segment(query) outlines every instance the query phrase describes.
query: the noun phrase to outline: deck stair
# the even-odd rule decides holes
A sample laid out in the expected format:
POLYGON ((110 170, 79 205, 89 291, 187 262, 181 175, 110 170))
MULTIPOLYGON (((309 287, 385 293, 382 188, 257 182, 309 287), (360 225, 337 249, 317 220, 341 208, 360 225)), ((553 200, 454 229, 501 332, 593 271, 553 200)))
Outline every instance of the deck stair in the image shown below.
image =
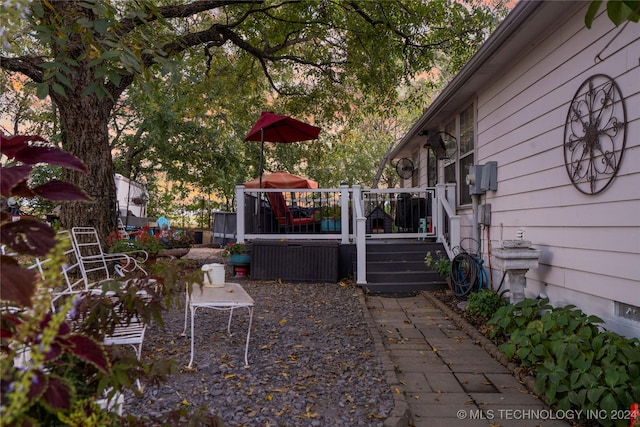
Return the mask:
MULTIPOLYGON (((424 259, 428 251, 439 251, 446 253, 441 243, 422 241, 405 241, 382 240, 367 242, 366 266, 367 276, 367 284, 362 286, 365 292, 380 294, 397 294, 412 293, 422 290, 428 290, 447 289, 447 282, 440 277, 438 273, 425 265, 424 259)), ((358 270, 354 266, 354 271, 358 270)))

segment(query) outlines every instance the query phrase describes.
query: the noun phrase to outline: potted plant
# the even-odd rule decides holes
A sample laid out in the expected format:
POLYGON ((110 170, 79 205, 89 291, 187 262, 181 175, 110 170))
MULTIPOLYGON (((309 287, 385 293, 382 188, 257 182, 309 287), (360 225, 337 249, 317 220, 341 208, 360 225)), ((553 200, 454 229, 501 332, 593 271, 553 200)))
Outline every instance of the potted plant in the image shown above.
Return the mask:
POLYGON ((231 265, 238 266, 245 266, 249 265, 251 260, 251 256, 246 244, 244 243, 235 243, 229 242, 225 248, 222 254, 225 257, 229 257, 229 261, 231 265))
POLYGON ((161 251, 159 252, 159 256, 179 258, 187 254, 193 245, 195 240, 194 237, 193 232, 184 230, 175 231, 172 228, 164 237, 156 236, 153 239, 157 241, 161 246, 161 251))
POLYGON ((320 219, 322 232, 337 233, 341 233, 341 206, 337 205, 323 205, 320 210, 315 213, 316 217, 320 219))
POLYGON ((229 262, 233 267, 235 277, 246 277, 251 261, 251 257, 250 250, 245 243, 237 243, 229 242, 222 254, 225 257, 229 256, 229 262))

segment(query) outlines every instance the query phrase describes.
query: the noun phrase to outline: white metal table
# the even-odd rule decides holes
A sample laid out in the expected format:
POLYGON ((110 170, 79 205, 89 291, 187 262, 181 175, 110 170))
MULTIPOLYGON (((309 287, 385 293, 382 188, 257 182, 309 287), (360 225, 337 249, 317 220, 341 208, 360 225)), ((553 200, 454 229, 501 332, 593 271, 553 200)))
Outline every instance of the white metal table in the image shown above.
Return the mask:
POLYGON ((192 285, 192 293, 186 292, 185 317, 183 336, 186 335, 187 321, 187 306, 191 314, 191 352, 190 361, 188 367, 191 368, 194 357, 194 321, 197 308, 209 308, 222 311, 226 310, 230 311, 227 330, 231 336, 231 324, 233 312, 236 308, 247 308, 249 316, 249 321, 245 346, 245 367, 249 367, 248 360, 248 349, 253 315, 254 301, 240 285, 236 283, 227 283, 222 287, 201 287, 197 284, 192 285))

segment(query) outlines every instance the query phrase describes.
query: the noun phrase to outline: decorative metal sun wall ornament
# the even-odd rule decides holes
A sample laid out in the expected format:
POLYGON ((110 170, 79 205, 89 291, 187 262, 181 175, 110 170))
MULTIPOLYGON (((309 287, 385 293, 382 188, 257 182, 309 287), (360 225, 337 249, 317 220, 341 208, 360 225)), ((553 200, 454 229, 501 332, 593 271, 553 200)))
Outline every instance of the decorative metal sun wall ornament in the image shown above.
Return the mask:
POLYGON ((564 140, 564 151, 565 165, 571 182, 580 192, 593 195, 601 192, 609 186, 619 170, 626 142, 626 113, 624 99, 618 86, 609 76, 598 74, 587 79, 579 88, 570 104, 565 125, 564 140))

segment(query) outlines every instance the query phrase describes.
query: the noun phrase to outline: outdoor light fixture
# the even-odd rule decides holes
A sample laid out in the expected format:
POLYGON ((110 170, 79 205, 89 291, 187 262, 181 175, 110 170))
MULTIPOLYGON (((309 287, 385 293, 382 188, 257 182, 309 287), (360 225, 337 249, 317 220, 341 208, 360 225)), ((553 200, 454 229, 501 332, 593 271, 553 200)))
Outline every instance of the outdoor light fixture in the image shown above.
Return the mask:
POLYGON ((455 137, 449 133, 445 131, 429 130, 424 130, 418 133, 419 136, 427 136, 427 141, 422 147, 433 150, 435 155, 438 160, 448 159, 449 157, 445 143, 442 138, 443 134, 452 138, 457 141, 455 137))

